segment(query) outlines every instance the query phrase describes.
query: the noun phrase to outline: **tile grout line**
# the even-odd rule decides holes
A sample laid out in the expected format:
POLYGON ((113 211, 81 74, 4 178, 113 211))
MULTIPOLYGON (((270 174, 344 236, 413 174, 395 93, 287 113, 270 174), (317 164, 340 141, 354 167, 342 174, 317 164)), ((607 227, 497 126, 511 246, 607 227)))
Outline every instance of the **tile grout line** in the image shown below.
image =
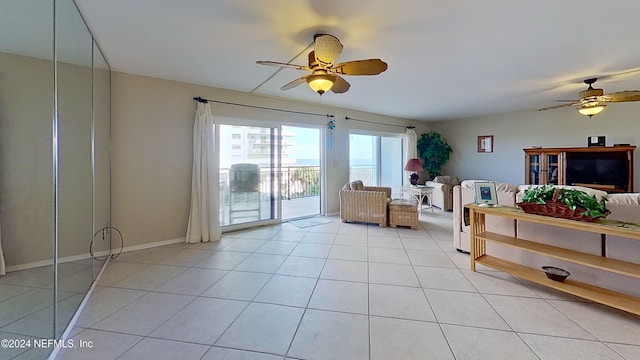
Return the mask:
MULTIPOLYGON (((328 259, 328 255, 324 260, 323 265, 318 274, 318 276, 315 281, 314 287, 304 308, 303 312, 297 325, 293 335, 290 341, 284 356, 286 358, 288 357, 289 353, 300 328, 300 327, 309 308, 309 305, 314 294, 321 277, 322 272, 323 272, 326 265, 328 259)), ((335 235, 334 240, 335 242, 335 235)))
MULTIPOLYGON (((215 281, 205 290, 198 295, 192 295, 157 291, 156 289, 163 286, 164 283, 151 290, 145 290, 129 288, 122 288, 108 285, 104 288, 112 288, 132 290, 145 292, 142 296, 149 293, 153 293, 168 294, 186 296, 194 296, 194 298, 177 311, 161 324, 154 329, 146 336, 142 336, 133 334, 121 333, 125 335, 142 337, 141 339, 122 353, 119 358, 123 356, 142 341, 146 339, 156 339, 208 346, 209 348, 203 357, 214 347, 232 349, 242 351, 248 351, 252 353, 272 354, 273 353, 231 347, 219 346, 215 345, 220 339, 247 309, 251 304, 270 304, 270 305, 302 309, 302 307, 282 304, 275 302, 263 302, 255 300, 262 290, 263 291, 269 282, 273 280, 276 275, 280 276, 307 279, 315 279, 314 285, 307 300, 297 325, 284 356, 287 357, 297 336, 304 318, 310 309, 311 310, 333 313, 340 313, 362 315, 361 313, 321 309, 316 309, 309 306, 320 280, 355 283, 363 283, 358 281, 335 279, 322 279, 321 276, 330 260, 360 262, 357 260, 352 260, 330 259, 331 251, 336 245, 335 241, 340 232, 340 225, 337 232, 333 234, 333 240, 330 245, 328 254, 322 258, 323 261, 321 269, 316 277, 311 277, 287 274, 277 274, 287 260, 293 257, 301 257, 291 255, 292 251, 288 255, 280 254, 266 254, 264 255, 281 255, 285 257, 283 261, 272 272, 258 272, 251 270, 236 270, 239 265, 247 261, 249 256, 255 254, 265 254, 258 252, 260 248, 265 245, 283 229, 275 233, 268 239, 259 239, 267 242, 251 252, 248 256, 234 266, 230 270, 224 269, 226 273, 215 281), (199 298, 210 299, 221 299, 235 301, 239 300, 202 296, 205 292, 230 273, 231 271, 264 274, 271 275, 250 300, 240 300, 247 303, 246 305, 214 341, 213 345, 194 343, 187 341, 174 340, 151 336, 151 334, 199 298)), ((473 326, 442 322, 438 318, 428 297, 425 289, 416 271, 416 266, 409 256, 408 250, 398 232, 398 237, 405 255, 408 259, 408 265, 412 266, 413 274, 417 279, 419 286, 415 287, 392 284, 382 284, 388 286, 412 288, 418 288, 422 290, 422 295, 426 300, 429 308, 434 316, 435 322, 431 321, 411 319, 405 319, 401 317, 391 316, 375 316, 371 314, 371 285, 376 283, 370 282, 370 267, 371 263, 369 249, 369 233, 371 229, 367 224, 366 243, 365 248, 367 252, 366 268, 367 270, 367 284, 368 348, 369 360, 374 356, 371 351, 372 341, 372 336, 371 329, 373 317, 377 317, 419 322, 424 323, 437 323, 441 333, 448 346, 450 353, 456 358, 452 344, 445 334, 442 325, 449 325, 459 327, 483 329, 508 333, 515 333, 518 337, 525 345, 527 349, 533 353, 536 357, 541 358, 525 340, 520 334, 529 334, 539 336, 585 341, 602 344, 608 349, 621 356, 623 356, 605 341, 600 339, 574 320, 567 314, 554 305, 550 300, 557 300, 546 298, 531 289, 517 278, 519 285, 532 291, 537 297, 502 294, 493 294, 490 292, 481 292, 477 285, 471 281, 463 269, 459 267, 457 262, 453 260, 448 252, 442 248, 444 241, 436 241, 421 221, 421 225, 425 232, 447 257, 454 263, 455 267, 472 286, 475 292, 443 289, 435 289, 437 290, 458 292, 465 293, 479 293, 481 297, 506 324, 509 329, 494 329, 481 326, 473 326), (492 295, 511 298, 541 299, 594 338, 596 340, 590 340, 579 338, 523 332, 517 332, 512 327, 497 310, 487 299, 485 295, 492 295)), ((196 267, 197 263, 189 266, 158 264, 155 265, 184 267, 188 269, 208 269, 196 267)), ((79 327, 81 330, 77 335, 89 330, 105 332, 120 333, 113 331, 79 327)), ((301 240, 296 241, 296 247, 301 244, 304 237, 312 232, 307 231, 301 240)), ((138 297, 114 312, 119 311, 141 297, 138 297)), ((167 282, 185 272, 183 271, 170 278, 167 282)), ((303 256, 302 258, 315 259, 321 258, 303 256)), ((623 345, 638 346, 637 344, 633 344, 619 343, 623 345)), ((218 249, 210 252, 223 251, 223 249, 218 249)), ((380 237, 383 234, 370 235, 380 237)), ((237 238, 234 242, 238 240, 242 240, 242 238, 237 238)), ((565 301, 562 299, 556 299, 559 301, 565 301)), ((425 265, 429 268, 434 266, 425 265)), ((320 243, 309 243, 312 244, 322 244, 320 243)), ((392 263, 381 263, 384 264, 394 264, 392 263)), ((273 354, 280 356, 280 354, 273 354)))

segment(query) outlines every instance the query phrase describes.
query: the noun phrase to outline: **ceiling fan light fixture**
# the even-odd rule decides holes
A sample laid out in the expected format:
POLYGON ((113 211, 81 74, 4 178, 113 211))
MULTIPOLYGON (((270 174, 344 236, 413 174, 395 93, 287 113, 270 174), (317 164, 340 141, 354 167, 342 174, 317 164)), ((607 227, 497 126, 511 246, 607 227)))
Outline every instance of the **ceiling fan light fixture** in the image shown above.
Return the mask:
POLYGON ((311 89, 312 89, 316 92, 321 95, 332 88, 334 83, 336 79, 336 76, 325 73, 319 73, 317 74, 313 74, 307 77, 306 80, 311 89))
POLYGON ((605 95, 603 89, 597 89, 592 86, 597 80, 597 78, 590 78, 583 81, 589 86, 586 90, 579 92, 579 96, 578 100, 562 100, 568 103, 565 104, 553 106, 540 109, 538 111, 548 110, 570 106, 576 107, 577 111, 582 115, 590 117, 598 114, 603 111, 607 103, 630 102, 640 101, 640 90, 628 90, 611 93, 605 95))
POLYGON ((592 88, 590 84, 589 86, 590 87, 586 90, 579 92, 579 98, 582 99, 589 98, 593 98, 604 95, 604 90, 602 89, 596 88, 592 88))
POLYGON ((578 112, 583 115, 590 117, 591 117, 598 114, 602 111, 603 111, 606 106, 607 105, 603 105, 597 104, 595 105, 584 105, 578 108, 578 112))
POLYGON ((343 46, 335 36, 328 34, 316 34, 314 37, 313 50, 308 53, 308 66, 270 61, 257 61, 258 64, 276 66, 286 68, 292 68, 298 70, 310 71, 312 73, 298 78, 281 87, 280 90, 288 90, 300 85, 306 81, 311 88, 317 93, 321 95, 330 90, 337 94, 344 93, 349 90, 350 84, 340 75, 377 75, 387 70, 388 66, 385 62, 380 59, 367 59, 348 61, 339 63, 335 63, 343 50, 343 46))

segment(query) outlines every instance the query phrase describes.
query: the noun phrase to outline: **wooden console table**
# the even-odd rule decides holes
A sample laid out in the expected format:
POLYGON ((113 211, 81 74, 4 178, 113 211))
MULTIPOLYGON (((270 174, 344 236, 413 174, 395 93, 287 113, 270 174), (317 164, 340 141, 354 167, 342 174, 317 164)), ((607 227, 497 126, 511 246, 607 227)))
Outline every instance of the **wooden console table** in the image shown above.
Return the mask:
POLYGON ((486 243, 487 241, 509 246, 530 252, 598 269, 636 278, 640 278, 640 264, 633 263, 609 258, 585 253, 577 251, 486 231, 485 220, 486 215, 505 217, 519 221, 524 221, 595 233, 603 234, 603 243, 606 235, 611 235, 640 240, 640 230, 636 227, 625 226, 622 222, 604 219, 589 223, 524 213, 521 209, 513 207, 483 207, 472 204, 465 205, 470 211, 471 238, 470 247, 471 270, 476 271, 476 263, 509 273, 519 278, 543 285, 574 295, 635 314, 640 316, 640 298, 635 297, 585 283, 575 281, 569 278, 562 282, 555 281, 548 279, 543 271, 495 257, 487 254, 486 243))

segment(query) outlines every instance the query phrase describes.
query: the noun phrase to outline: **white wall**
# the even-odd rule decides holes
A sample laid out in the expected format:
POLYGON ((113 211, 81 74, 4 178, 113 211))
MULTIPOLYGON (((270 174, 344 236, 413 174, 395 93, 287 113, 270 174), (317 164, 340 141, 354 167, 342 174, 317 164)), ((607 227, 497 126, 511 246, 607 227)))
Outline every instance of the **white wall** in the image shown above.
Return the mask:
MULTIPOLYGON (((320 105, 297 102, 190 84, 114 72, 112 85, 112 223, 123 232, 127 246, 184 237, 188 221, 191 184, 192 150, 192 130, 196 105, 192 98, 198 96, 205 98, 244 104, 324 114, 335 114, 334 149, 324 149, 327 153, 326 171, 328 175, 326 208, 329 213, 339 211, 338 191, 348 180, 348 139, 349 129, 362 129, 386 132, 392 131, 404 133, 404 126, 414 125, 418 134, 427 131, 427 124, 379 115, 320 105), (345 116, 353 118, 400 126, 379 125, 345 120, 345 116)), ((213 103, 214 114, 218 116, 278 122, 283 124, 312 125, 325 128, 328 118, 305 116, 213 103)))
MULTIPOLYGON (((443 174, 456 175, 462 179, 487 179, 517 184, 524 183, 524 153, 522 149, 533 146, 554 147, 576 147, 587 146, 587 136, 606 135, 606 145, 611 146, 616 143, 628 143, 637 146, 640 142, 640 103, 620 103, 610 105, 600 114, 591 118, 580 115, 571 107, 541 112, 527 111, 458 120, 433 123, 433 128, 444 136, 453 149, 450 160, 443 170, 443 174), (481 135, 494 135, 494 153, 477 153, 477 137, 481 135)), ((634 159, 634 190, 640 191, 638 150, 634 159)))

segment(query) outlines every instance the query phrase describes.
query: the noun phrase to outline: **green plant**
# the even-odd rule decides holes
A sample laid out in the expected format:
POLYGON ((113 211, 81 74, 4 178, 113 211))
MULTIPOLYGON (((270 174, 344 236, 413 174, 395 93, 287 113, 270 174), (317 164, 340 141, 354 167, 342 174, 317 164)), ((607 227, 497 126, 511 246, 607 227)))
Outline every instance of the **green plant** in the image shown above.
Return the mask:
POLYGON ((607 197, 602 197, 599 201, 595 195, 590 195, 583 191, 575 189, 567 189, 557 188, 552 185, 543 185, 545 186, 533 187, 525 190, 523 195, 522 202, 530 202, 543 204, 549 201, 553 201, 554 195, 557 191, 556 201, 566 205, 573 210, 579 208, 586 210, 581 215, 596 218, 605 217, 609 212, 606 207, 607 197))
POLYGON ((522 202, 528 203, 532 203, 543 204, 547 202, 552 200, 555 188, 554 186, 550 185, 542 185, 544 186, 532 187, 526 189, 523 194, 522 202))
POLYGON ((559 193, 558 201, 568 206, 573 210, 577 208, 581 208, 585 209, 582 215, 596 218, 601 217, 605 217, 608 211, 605 204, 607 200, 605 196, 600 200, 597 199, 595 195, 590 195, 582 191, 573 189, 564 189, 559 193))
POLYGON ((452 150, 451 146, 447 142, 439 133, 433 131, 421 135, 417 142, 417 147, 418 155, 426 172, 428 173, 430 180, 437 176, 441 175, 441 170, 448 160, 452 150))

